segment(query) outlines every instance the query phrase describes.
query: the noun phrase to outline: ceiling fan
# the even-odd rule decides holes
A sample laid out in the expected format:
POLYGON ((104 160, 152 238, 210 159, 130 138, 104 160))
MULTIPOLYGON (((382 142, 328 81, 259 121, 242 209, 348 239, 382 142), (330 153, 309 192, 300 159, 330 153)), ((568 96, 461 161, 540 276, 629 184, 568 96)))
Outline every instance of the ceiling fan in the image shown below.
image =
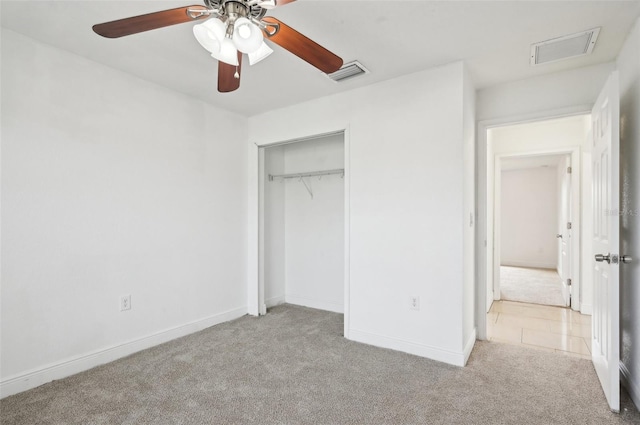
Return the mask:
POLYGON ((177 24, 198 21, 204 22, 193 27, 194 37, 218 62, 218 92, 230 92, 239 88, 243 53, 247 54, 251 66, 266 57, 274 51, 263 41, 266 39, 278 45, 326 73, 336 72, 342 66, 343 60, 333 53, 277 19, 266 15, 267 10, 290 3, 296 0, 204 0, 204 5, 191 5, 93 25, 93 31, 106 38, 117 38, 177 24))

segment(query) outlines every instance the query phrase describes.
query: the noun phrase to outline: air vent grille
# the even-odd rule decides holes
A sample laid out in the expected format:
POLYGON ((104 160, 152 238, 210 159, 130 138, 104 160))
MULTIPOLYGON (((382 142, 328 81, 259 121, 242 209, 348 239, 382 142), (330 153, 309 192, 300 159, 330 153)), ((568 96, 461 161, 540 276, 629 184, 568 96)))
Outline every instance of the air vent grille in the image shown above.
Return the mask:
POLYGON ((329 78, 336 82, 338 82, 353 78, 360 75, 368 74, 369 72, 362 64, 357 61, 354 61, 343 65, 339 70, 334 72, 330 74, 326 74, 329 78))
POLYGON ((530 62, 532 66, 548 63, 584 55, 591 53, 597 40, 599 34, 600 28, 595 28, 590 30, 553 39, 533 44, 531 47, 531 55, 530 62))

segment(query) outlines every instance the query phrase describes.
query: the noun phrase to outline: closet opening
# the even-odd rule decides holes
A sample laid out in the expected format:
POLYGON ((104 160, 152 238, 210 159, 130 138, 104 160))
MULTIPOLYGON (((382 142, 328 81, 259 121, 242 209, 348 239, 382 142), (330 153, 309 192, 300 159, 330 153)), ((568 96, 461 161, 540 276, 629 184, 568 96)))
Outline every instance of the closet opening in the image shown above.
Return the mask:
POLYGON ((285 303, 303 306, 345 314, 347 302, 346 277, 347 218, 345 152, 345 132, 340 132, 320 136, 259 147, 259 268, 259 315, 267 314, 269 308, 285 303))

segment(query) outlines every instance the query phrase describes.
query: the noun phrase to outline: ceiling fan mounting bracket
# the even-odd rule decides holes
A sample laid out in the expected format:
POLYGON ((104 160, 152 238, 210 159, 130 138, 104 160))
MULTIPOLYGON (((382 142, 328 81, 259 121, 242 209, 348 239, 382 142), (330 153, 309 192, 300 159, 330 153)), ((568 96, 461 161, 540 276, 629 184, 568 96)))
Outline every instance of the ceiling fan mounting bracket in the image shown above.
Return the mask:
POLYGON ((243 9, 246 11, 241 16, 258 20, 265 16, 267 10, 257 5, 255 1, 247 0, 204 0, 204 4, 208 7, 212 9, 218 10, 220 15, 227 15, 230 13, 237 13, 237 9, 243 9))
POLYGON ((232 0, 224 2, 222 6, 223 14, 227 16, 232 19, 236 19, 239 17, 247 17, 248 13, 248 9, 247 5, 240 1, 232 0))

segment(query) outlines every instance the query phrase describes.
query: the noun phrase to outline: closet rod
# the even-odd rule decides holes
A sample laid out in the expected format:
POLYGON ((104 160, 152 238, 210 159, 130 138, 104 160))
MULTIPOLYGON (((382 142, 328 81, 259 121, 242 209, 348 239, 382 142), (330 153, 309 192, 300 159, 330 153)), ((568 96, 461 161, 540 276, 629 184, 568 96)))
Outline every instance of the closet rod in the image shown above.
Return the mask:
POLYGON ((296 178, 310 177, 317 176, 329 175, 340 174, 344 175, 344 169, 331 169, 333 170, 316 171, 312 172, 298 173, 285 174, 273 175, 269 174, 269 179, 271 182, 275 178, 281 178, 285 179, 296 178))

